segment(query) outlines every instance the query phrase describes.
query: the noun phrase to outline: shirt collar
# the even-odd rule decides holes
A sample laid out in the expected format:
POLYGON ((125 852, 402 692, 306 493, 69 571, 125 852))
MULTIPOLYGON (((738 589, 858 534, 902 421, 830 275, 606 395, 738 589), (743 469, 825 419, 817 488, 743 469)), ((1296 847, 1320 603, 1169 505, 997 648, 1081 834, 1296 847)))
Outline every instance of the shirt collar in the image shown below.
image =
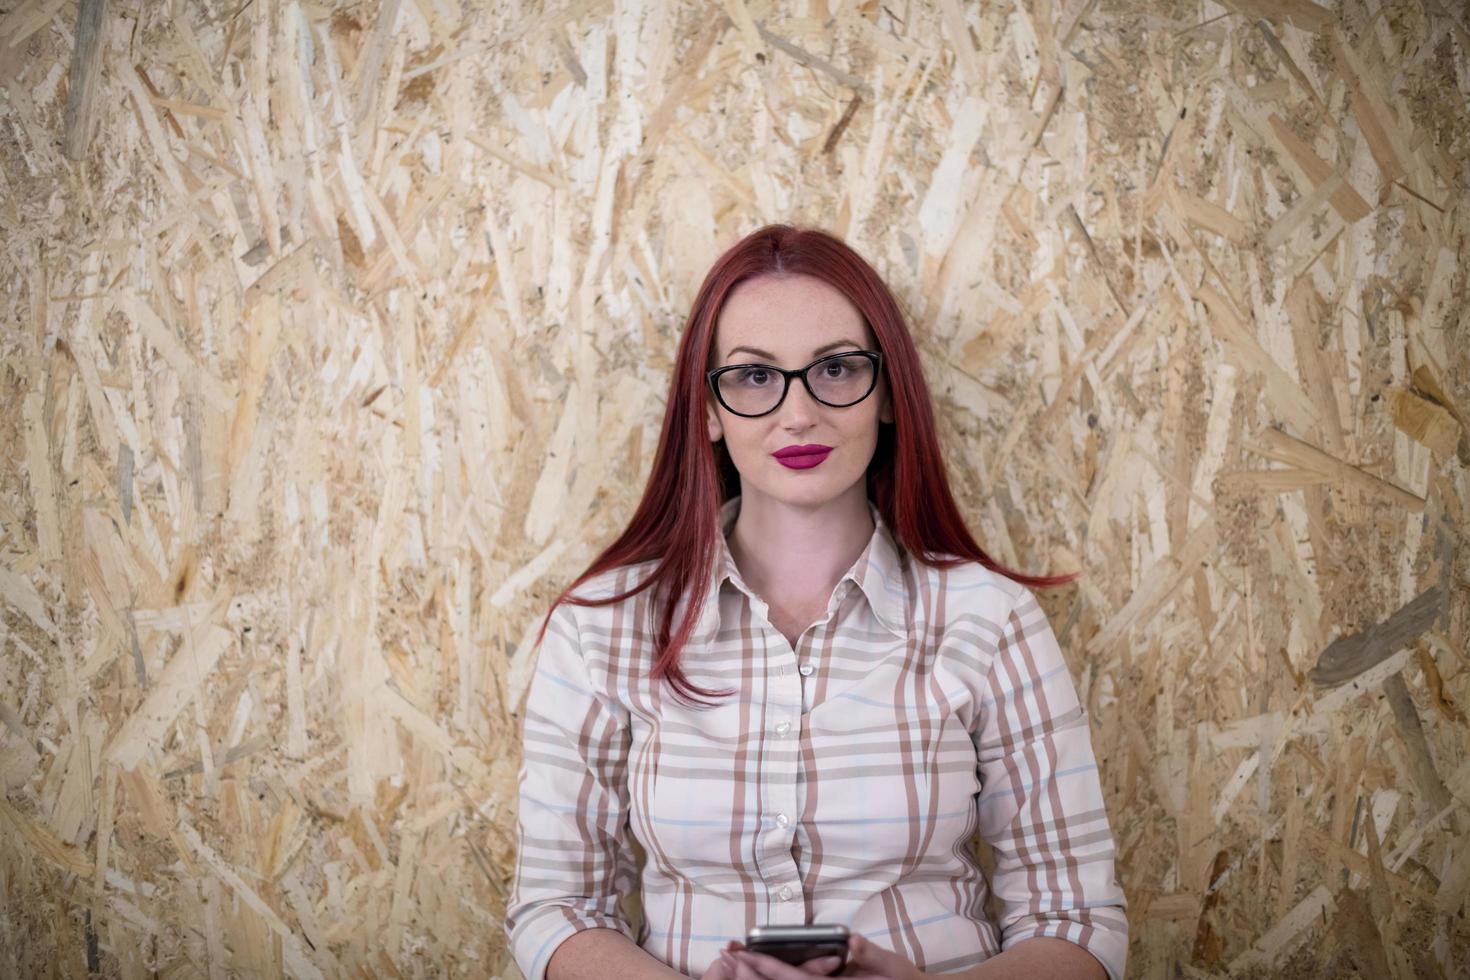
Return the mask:
MULTIPOLYGON (((850 579, 866 598, 875 617, 884 628, 899 638, 907 636, 904 579, 900 549, 875 504, 869 499, 867 505, 875 528, 868 543, 838 584, 850 579)), ((693 634, 702 641, 711 640, 719 628, 719 599, 725 581, 729 580, 748 594, 754 594, 744 581, 730 551, 726 536, 733 527, 740 508, 741 495, 735 495, 720 506, 718 549, 714 575, 693 634)))

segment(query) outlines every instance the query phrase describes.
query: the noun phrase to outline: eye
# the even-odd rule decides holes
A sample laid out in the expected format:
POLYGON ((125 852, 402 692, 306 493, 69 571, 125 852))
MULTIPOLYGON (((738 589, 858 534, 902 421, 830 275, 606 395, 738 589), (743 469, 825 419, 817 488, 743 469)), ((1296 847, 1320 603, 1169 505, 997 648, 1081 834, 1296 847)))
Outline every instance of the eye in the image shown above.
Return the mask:
POLYGON ((834 360, 823 365, 823 371, 826 372, 828 377, 837 378, 842 376, 849 371, 848 367, 845 361, 839 360, 834 360), (831 373, 835 369, 836 373, 831 373))
POLYGON ((737 382, 743 385, 756 387, 762 386, 771 373, 764 367, 751 367, 734 372, 737 382))

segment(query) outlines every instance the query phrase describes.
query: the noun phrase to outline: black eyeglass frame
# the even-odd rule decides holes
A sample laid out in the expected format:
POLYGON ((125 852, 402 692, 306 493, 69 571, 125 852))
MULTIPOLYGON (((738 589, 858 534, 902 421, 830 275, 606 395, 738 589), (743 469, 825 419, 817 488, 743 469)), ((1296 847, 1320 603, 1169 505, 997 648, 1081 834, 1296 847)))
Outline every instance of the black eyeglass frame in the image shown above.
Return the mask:
POLYGON ((859 404, 876 390, 882 366, 883 356, 881 352, 865 350, 850 350, 833 353, 817 359, 801 369, 787 370, 774 365, 759 363, 746 363, 723 366, 707 372, 706 379, 720 405, 732 414, 745 418, 759 418, 774 412, 784 403, 793 378, 800 377, 803 385, 814 400, 827 407, 844 408, 859 404), (841 405, 836 405, 824 400, 816 394, 807 375, 810 370, 827 361, 860 354, 872 362, 874 367, 872 382, 868 391, 854 401, 841 405), (720 391, 718 377, 725 371, 758 368, 783 376, 783 389, 781 395, 770 410, 752 415, 736 411, 727 404, 720 391))

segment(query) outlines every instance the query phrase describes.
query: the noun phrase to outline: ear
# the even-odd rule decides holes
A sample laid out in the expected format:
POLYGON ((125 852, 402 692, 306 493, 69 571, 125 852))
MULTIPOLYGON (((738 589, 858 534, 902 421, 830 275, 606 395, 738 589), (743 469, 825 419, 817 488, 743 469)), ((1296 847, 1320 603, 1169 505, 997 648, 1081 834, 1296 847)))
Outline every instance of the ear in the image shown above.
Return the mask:
POLYGON ((894 420, 891 391, 885 383, 883 390, 883 396, 881 400, 881 405, 878 418, 880 422, 885 423, 892 424, 894 420))
POLYGON ((723 438, 723 428, 718 411, 712 397, 707 395, 705 399, 706 422, 710 441, 716 442, 723 438))

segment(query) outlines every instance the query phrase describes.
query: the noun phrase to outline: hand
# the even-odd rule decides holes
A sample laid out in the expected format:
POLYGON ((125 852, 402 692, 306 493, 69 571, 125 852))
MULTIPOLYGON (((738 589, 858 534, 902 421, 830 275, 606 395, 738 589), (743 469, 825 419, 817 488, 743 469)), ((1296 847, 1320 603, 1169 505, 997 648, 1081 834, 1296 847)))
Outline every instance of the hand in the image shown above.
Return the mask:
POLYGON ((912 961, 897 953, 876 945, 858 933, 853 933, 849 939, 848 966, 840 976, 858 978, 862 980, 929 980, 930 975, 918 968, 912 961))
POLYGON ((769 977, 779 980, 805 980, 812 976, 830 976, 837 969, 840 958, 834 955, 816 958, 795 967, 773 957, 745 950, 742 944, 736 940, 731 940, 719 957, 715 959, 699 980, 744 980, 769 977), (749 964, 755 961, 772 965, 777 972, 766 973, 752 972, 755 968, 749 964), (743 964, 736 956, 748 958, 743 964))
MULTIPOLYGON (((741 949, 721 954, 721 960, 727 960, 731 971, 717 980, 803 980, 813 974, 830 976, 837 963, 837 957, 825 957, 810 961, 797 968, 770 956, 741 949)), ((874 945, 859 934, 850 935, 847 968, 839 975, 860 980, 927 980, 928 976, 909 960, 901 955, 874 945)), ((716 980, 707 973, 704 980, 716 980)))

